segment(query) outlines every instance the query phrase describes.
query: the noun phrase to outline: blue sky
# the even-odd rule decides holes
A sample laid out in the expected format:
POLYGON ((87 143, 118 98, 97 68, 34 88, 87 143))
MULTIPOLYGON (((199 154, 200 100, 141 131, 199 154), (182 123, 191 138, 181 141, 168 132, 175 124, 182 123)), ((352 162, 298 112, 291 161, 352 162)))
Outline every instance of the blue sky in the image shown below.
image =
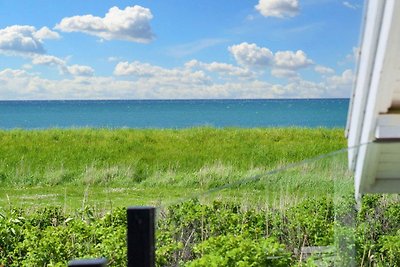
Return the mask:
POLYGON ((300 98, 349 97, 352 85, 364 2, 360 0, 274 0, 234 1, 230 0, 206 1, 169 0, 115 1, 51 1, 47 0, 29 1, 0 1, 0 99, 175 99, 218 98, 300 98))

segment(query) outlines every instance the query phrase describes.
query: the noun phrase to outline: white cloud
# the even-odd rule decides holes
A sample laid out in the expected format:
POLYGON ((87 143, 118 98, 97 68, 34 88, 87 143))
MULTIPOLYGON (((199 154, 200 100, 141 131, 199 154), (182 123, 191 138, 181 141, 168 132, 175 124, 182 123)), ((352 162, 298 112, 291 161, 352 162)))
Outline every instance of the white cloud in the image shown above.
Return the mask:
MULTIPOLYGON (((91 67, 79 65, 68 66, 66 61, 55 56, 44 54, 43 40, 48 39, 59 39, 60 35, 56 32, 52 31, 47 27, 43 27, 38 30, 32 26, 25 26, 15 25, 0 30, 0 51, 7 54, 22 56, 31 59, 31 64, 36 65, 57 66, 62 74, 69 74, 75 76, 90 76, 94 74, 94 71, 91 67)), ((32 68, 32 65, 25 64, 23 69, 28 69, 32 68)))
POLYGON ((297 0, 259 0, 259 2, 255 7, 263 16, 268 17, 276 17, 281 18, 288 17, 292 17, 296 16, 299 12, 300 7, 299 6, 299 1, 297 0))
POLYGON ((114 39, 131 41, 134 42, 147 43, 153 40, 154 36, 151 29, 150 21, 153 17, 150 9, 135 5, 136 6, 129 7, 129 6, 122 10, 115 6, 109 9, 109 10, 104 17, 99 17, 91 15, 76 16, 63 18, 60 23, 55 26, 56 29, 67 32, 81 32, 100 37, 106 40, 110 40, 114 39))
POLYGON ((71 75, 76 76, 93 76, 94 74, 94 69, 88 66, 78 65, 74 64, 76 65, 67 66, 68 71, 71 75))
POLYGON ((88 66, 80 65, 75 65, 69 66, 66 61, 55 56, 49 55, 34 55, 32 58, 32 64, 36 65, 40 65, 53 66, 58 67, 61 74, 69 74, 75 76, 90 76, 94 75, 94 69, 88 66))
POLYGON ((114 71, 114 75, 119 76, 130 76, 138 79, 145 83, 151 83, 169 85, 167 86, 171 87, 184 84, 206 84, 211 81, 209 77, 202 71, 193 71, 189 69, 185 68, 174 68, 170 69, 164 68, 146 63, 144 63, 137 61, 131 63, 125 62, 119 62, 116 66, 114 71))
POLYGON ((291 51, 278 51, 274 54, 267 48, 263 47, 259 47, 255 44, 249 44, 245 42, 240 44, 231 46, 228 49, 239 64, 249 68, 263 69, 272 68, 271 73, 274 76, 280 78, 292 78, 299 77, 298 70, 309 67, 315 63, 312 60, 308 58, 305 52, 301 50, 295 52, 291 51))
POLYGON ((63 60, 57 57, 50 55, 36 55, 32 57, 32 64, 36 65, 40 65, 57 66, 62 66, 66 65, 66 62, 63 60))
POLYGON ((316 72, 324 75, 329 74, 333 74, 335 71, 331 68, 320 65, 316 65, 314 68, 314 69, 316 72))
POLYGON ((343 1, 343 5, 348 8, 353 9, 354 9, 354 10, 359 8, 359 5, 353 4, 347 1, 343 1))
POLYGON ((73 76, 69 79, 55 80, 46 79, 38 76, 35 74, 31 74, 23 70, 18 70, 7 69, 0 71, 0 94, 2 99, 87 99, 112 98, 120 97, 124 95, 128 95, 132 90, 131 83, 123 81, 116 81, 110 77, 95 77, 73 76))
POLYGON ((254 73, 247 68, 244 68, 225 63, 217 62, 206 63, 198 61, 199 60, 192 60, 186 63, 185 62, 185 67, 193 69, 200 69, 213 73, 217 73, 221 75, 219 76, 230 76, 238 78, 247 78, 254 77, 254 73))
POLYGON ((43 27, 37 31, 35 27, 26 25, 13 25, 0 30, 0 51, 4 53, 19 54, 41 54, 45 52, 43 45, 43 39, 55 39, 59 38, 58 33, 51 31, 47 27, 43 27))
POLYGON ((30 64, 23 64, 22 67, 24 70, 29 70, 33 68, 34 67, 30 64))
POLYGON ((8 80, 6 79, 8 78, 14 78, 23 77, 28 74, 27 73, 25 70, 13 69, 8 68, 1 71, 0 72, 0 76, 2 81, 8 80))
MULTIPOLYGON (((25 70, 17 70, 7 69, 0 72, 0 94, 2 99, 169 99, 174 98, 178 99, 211 98, 293 98, 346 97, 350 95, 353 73, 349 70, 344 71, 342 75, 329 77, 318 83, 297 78, 286 84, 275 84, 255 79, 227 80, 221 82, 211 79, 200 72, 191 71, 184 68, 176 69, 169 69, 142 63, 137 63, 134 69, 131 62, 127 64, 125 72, 128 79, 123 80, 116 77, 74 76, 60 80, 53 80, 42 78, 25 70), (137 75, 133 80, 129 75, 137 75), (133 70, 138 67, 141 71, 133 70)), ((121 70, 125 68, 120 64, 121 70)))
POLYGON ((295 52, 291 51, 280 51, 276 52, 274 57, 275 67, 285 69, 297 70, 298 69, 307 67, 313 64, 313 61, 307 58, 307 56, 304 51, 300 50, 299 50, 295 52))
POLYGON ((49 39, 59 39, 60 37, 59 33, 55 32, 56 31, 52 31, 47 27, 43 27, 36 32, 34 34, 35 37, 40 40, 49 39))
POLYGON ((295 72, 297 71, 291 69, 287 69, 273 68, 271 71, 271 75, 278 78, 298 78, 299 76, 298 72, 295 72))
POLYGON ((265 67, 271 65, 273 61, 273 55, 271 51, 267 48, 258 47, 255 43, 251 44, 244 42, 237 45, 230 46, 228 49, 234 57, 237 62, 242 65, 254 67, 265 67))
POLYGON ((138 61, 135 61, 131 63, 124 61, 126 62, 119 62, 116 66, 114 72, 115 75, 120 76, 127 76, 129 75, 143 77, 148 77, 153 76, 157 74, 169 72, 169 73, 172 71, 163 68, 146 63, 142 63, 138 61))
POLYGON ((346 85, 350 85, 353 83, 354 77, 353 71, 351 69, 347 69, 340 75, 336 75, 332 76, 327 79, 330 85, 334 86, 334 87, 346 85))
POLYGON ((325 80, 327 90, 326 95, 332 97, 350 97, 351 91, 353 84, 354 79, 355 77, 353 71, 350 69, 346 69, 341 75, 337 75, 331 76, 326 78, 326 82, 325 80))
POLYGON ((283 86, 282 90, 284 91, 284 97, 287 98, 318 98, 325 93, 325 88, 323 84, 313 82, 299 79, 297 79, 283 86))
POLYGON ((25 99, 23 98, 29 99, 32 97, 34 97, 37 92, 37 86, 32 85, 34 81, 35 77, 29 74, 24 70, 5 69, 0 72, 0 94, 3 100, 14 99, 25 99))

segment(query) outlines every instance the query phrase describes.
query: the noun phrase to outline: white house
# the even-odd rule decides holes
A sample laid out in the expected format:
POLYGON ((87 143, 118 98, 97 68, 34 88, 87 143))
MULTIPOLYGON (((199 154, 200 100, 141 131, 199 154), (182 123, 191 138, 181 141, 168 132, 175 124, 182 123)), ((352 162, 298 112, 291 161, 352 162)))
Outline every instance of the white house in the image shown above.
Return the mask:
POLYGON ((358 67, 353 92, 351 99, 347 123, 346 134, 348 139, 350 168, 355 172, 355 192, 357 198, 364 193, 400 193, 400 0, 367 0, 364 13, 363 27, 358 59, 358 67))

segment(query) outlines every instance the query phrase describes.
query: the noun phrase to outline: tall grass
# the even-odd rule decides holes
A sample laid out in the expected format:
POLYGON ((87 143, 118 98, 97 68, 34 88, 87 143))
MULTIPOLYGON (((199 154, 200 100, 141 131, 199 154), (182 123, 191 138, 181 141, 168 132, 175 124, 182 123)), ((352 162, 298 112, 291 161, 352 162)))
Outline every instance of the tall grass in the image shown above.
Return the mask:
POLYGON ((345 142, 342 129, 304 129, 300 128, 270 129, 249 129, 229 128, 225 129, 205 128, 193 128, 180 130, 168 129, 163 130, 103 129, 65 129, 0 131, 0 183, 12 185, 50 185, 74 183, 81 184, 119 184, 128 185, 141 182, 154 177, 175 175, 178 183, 185 184, 185 176, 190 173, 198 181, 187 182, 191 184, 202 183, 211 176, 228 181, 234 172, 239 176, 248 171, 258 169, 265 170, 280 165, 312 157, 345 147, 345 142))
POLYGON ((315 129, 293 128, 276 129, 208 128, 192 128, 179 130, 169 129, 158 130, 150 129, 72 129, 18 130, 0 131, 0 208, 11 204, 24 206, 60 204, 64 206, 75 208, 82 206, 83 199, 86 205, 99 205, 108 209, 113 206, 140 205, 164 205, 195 196, 208 200, 227 198, 236 202, 245 200, 252 204, 269 202, 294 203, 308 196, 319 194, 332 194, 335 186, 339 185, 346 190, 352 188, 346 165, 347 160, 344 153, 333 159, 319 160, 281 171, 272 175, 267 173, 275 168, 283 168, 289 164, 346 147, 342 129, 315 129), (252 180, 255 175, 260 179, 252 180))

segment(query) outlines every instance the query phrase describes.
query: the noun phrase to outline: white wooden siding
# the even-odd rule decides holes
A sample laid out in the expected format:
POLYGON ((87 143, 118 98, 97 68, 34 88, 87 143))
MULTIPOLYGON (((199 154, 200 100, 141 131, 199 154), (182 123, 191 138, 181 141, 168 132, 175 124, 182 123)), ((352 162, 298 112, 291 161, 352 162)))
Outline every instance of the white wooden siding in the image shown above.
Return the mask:
POLYGON ((364 27, 355 85, 348 116, 347 133, 349 148, 357 147, 349 150, 349 167, 355 171, 355 189, 357 198, 361 194, 370 192, 387 193, 400 193, 400 0, 368 0, 366 4, 364 27))

